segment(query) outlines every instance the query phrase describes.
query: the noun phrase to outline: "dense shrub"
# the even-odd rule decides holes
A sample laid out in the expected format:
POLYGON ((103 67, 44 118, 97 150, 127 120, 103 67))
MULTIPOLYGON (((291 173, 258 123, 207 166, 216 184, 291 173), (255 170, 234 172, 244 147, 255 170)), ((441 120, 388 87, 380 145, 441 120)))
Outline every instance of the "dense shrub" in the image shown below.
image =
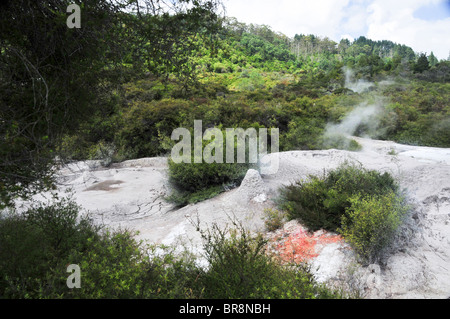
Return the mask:
POLYGON ((194 163, 194 160, 190 163, 176 163, 169 157, 169 180, 173 186, 174 192, 166 199, 182 207, 187 204, 194 203, 213 197, 228 189, 238 186, 244 177, 250 166, 246 163, 207 163, 203 160, 202 163, 194 163))
POLYGON ((350 198, 350 206, 342 219, 342 225, 339 231, 346 240, 353 248, 363 263, 368 264, 374 263, 379 261, 385 251, 391 244, 396 232, 408 210, 407 206, 395 193, 391 192, 386 194, 377 196, 366 196, 356 195, 350 198))
POLYGON ((298 219, 311 231, 323 229, 340 233, 343 237, 353 248, 362 264, 377 263, 391 245, 395 234, 409 210, 404 199, 399 193, 398 185, 388 172, 382 174, 373 170, 369 170, 346 163, 322 176, 310 176, 309 181, 301 181, 281 189, 280 207, 286 211, 289 218, 298 219))
MULTIPOLYGON (((96 299, 103 298, 117 298, 121 299, 136 298, 181 298, 192 297, 195 278, 200 274, 191 255, 175 254, 173 250, 168 247, 148 246, 134 239, 134 234, 126 231, 117 231, 115 232, 107 232, 101 236, 99 240, 89 241, 85 251, 73 251, 67 259, 80 266, 82 278, 81 289, 62 290, 66 292, 65 297, 70 298, 92 298, 96 299)), ((65 278, 59 278, 60 282, 65 278)))
POLYGON ((382 174, 376 171, 364 169, 353 164, 346 163, 322 176, 310 176, 309 181, 299 181, 294 184, 281 188, 280 207, 287 211, 288 217, 292 219, 300 219, 307 227, 313 231, 320 229, 335 231, 340 227, 342 217, 351 203, 349 198, 359 193, 366 195, 381 195, 390 191, 396 191, 398 187, 390 174, 386 173, 382 174))
POLYGON ((124 298, 313 298, 339 298, 343 296, 318 284, 305 266, 284 266, 265 253, 265 240, 260 236, 253 236, 241 227, 230 232, 214 227, 202 233, 205 240, 204 247, 209 267, 201 267, 194 256, 187 251, 175 253, 175 247, 150 246, 136 240, 133 233, 125 230, 110 231, 94 226, 89 219, 81 217, 77 206, 70 201, 64 200, 51 205, 36 206, 23 214, 13 213, 7 214, 3 213, 0 219, 0 297, 5 298, 89 298, 99 299, 124 298), (66 269, 70 263, 80 266, 80 288, 69 289, 66 284, 69 274, 66 269))
POLYGON ((124 113, 123 126, 115 135, 115 142, 120 158, 127 159, 157 156, 167 153, 167 149, 163 147, 164 138, 170 137, 173 130, 179 127, 184 127, 193 123, 191 108, 192 104, 187 101, 179 99, 165 99, 158 101, 153 101, 149 102, 137 101, 124 113))
POLYGON ((281 150, 285 151, 292 150, 306 150, 319 149, 321 146, 321 138, 323 131, 324 121, 318 118, 305 117, 301 118, 297 118, 289 123, 287 132, 282 135, 280 143, 281 150))
POLYGON ((235 223, 236 228, 229 230, 220 229, 216 226, 202 233, 205 242, 204 246, 209 267, 198 279, 204 289, 204 298, 252 298, 267 299, 271 298, 286 299, 290 298, 299 299, 341 298, 342 294, 328 289, 315 281, 307 266, 303 264, 289 265, 282 265, 273 257, 266 253, 266 240, 260 235, 253 235, 235 223))
POLYGON ((59 261, 65 259, 73 249, 83 251, 86 247, 88 238, 97 239, 99 229, 90 223, 87 218, 78 216, 79 207, 67 199, 63 199, 52 205, 35 205, 22 214, 11 212, 7 214, 3 213, 0 222, 0 296, 17 298, 32 297, 46 297, 46 292, 42 290, 48 285, 46 282, 50 272, 55 268, 59 261))
POLYGON ((245 175, 248 168, 248 164, 228 163, 207 163, 203 161, 202 163, 176 163, 171 159, 169 159, 169 168, 170 180, 177 186, 183 190, 191 192, 199 191, 212 186, 223 185, 233 185, 240 182, 245 175))
MULTIPOLYGON (((201 163, 195 163, 194 156, 193 139, 191 145, 191 161, 188 163, 176 163, 170 156, 169 161, 169 179, 176 191, 167 199, 179 205, 183 205, 188 203, 192 203, 212 197, 225 190, 239 185, 249 168, 255 164, 249 163, 248 142, 245 146, 245 163, 237 163, 237 156, 238 148, 236 140, 234 145, 235 163, 226 163, 226 137, 223 131, 223 163, 207 163, 203 155, 201 163)), ((209 145, 209 142, 203 140, 203 151, 205 151, 205 146, 209 145)))

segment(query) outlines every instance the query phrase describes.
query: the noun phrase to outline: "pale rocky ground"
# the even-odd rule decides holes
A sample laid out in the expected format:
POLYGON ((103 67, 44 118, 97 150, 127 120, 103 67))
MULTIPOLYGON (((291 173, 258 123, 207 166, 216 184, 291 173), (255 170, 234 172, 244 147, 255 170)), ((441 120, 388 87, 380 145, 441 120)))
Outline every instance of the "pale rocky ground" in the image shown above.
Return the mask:
MULTIPOLYGON (((319 255, 310 263, 318 280, 348 285, 361 290, 366 298, 448 298, 450 294, 450 149, 408 146, 386 141, 355 138, 364 148, 359 153, 337 150, 307 151, 293 151, 274 154, 269 156, 279 156, 279 171, 275 174, 261 177, 257 171, 250 170, 241 185, 214 198, 178 209, 163 199, 171 192, 167 172, 167 159, 163 157, 132 160, 112 165, 106 168, 93 161, 81 162, 68 165, 60 171, 60 192, 72 188, 74 198, 95 221, 113 227, 120 227, 139 231, 138 238, 154 243, 189 247, 195 252, 201 253, 201 236, 195 228, 196 221, 200 222, 200 227, 209 227, 215 223, 221 227, 232 224, 232 220, 238 220, 248 229, 254 231, 264 231, 264 208, 273 207, 280 186, 305 178, 310 174, 321 174, 325 171, 336 167, 347 160, 361 164, 366 168, 389 172, 398 178, 416 208, 404 227, 397 249, 379 265, 360 267, 356 262, 350 249, 344 243, 333 243, 320 248, 319 255)), ((285 225, 286 230, 296 225, 294 220, 285 225)))

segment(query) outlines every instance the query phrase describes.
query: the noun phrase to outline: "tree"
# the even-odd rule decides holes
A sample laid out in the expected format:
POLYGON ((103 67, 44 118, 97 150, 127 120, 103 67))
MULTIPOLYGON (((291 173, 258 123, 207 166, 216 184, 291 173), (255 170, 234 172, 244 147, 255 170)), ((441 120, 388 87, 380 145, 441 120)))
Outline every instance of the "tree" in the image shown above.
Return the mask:
POLYGON ((5 2, 0 11, 0 138, 0 206, 10 204, 15 196, 25 196, 52 186, 51 172, 56 141, 63 130, 73 129, 78 118, 87 111, 90 103, 95 100, 97 84, 103 77, 101 73, 105 65, 105 56, 109 55, 108 45, 115 46, 110 40, 117 23, 112 8, 106 5, 107 1, 97 1, 81 6, 83 27, 70 29, 66 26, 66 9, 69 3, 64 1, 37 1, 23 0, 5 2))
POLYGON ((415 73, 421 73, 424 71, 428 70, 430 67, 428 59, 425 53, 421 53, 416 63, 414 64, 413 69, 415 73))
POLYGON ((167 77, 171 74, 175 75, 185 83, 185 89, 189 83, 195 82, 196 64, 192 58, 195 52, 199 50, 200 44, 198 38, 202 36, 207 46, 211 47, 213 51, 218 39, 218 35, 221 28, 221 20, 218 14, 219 0, 194 0, 172 1, 171 7, 164 0, 149 0, 147 1, 133 1, 135 5, 134 9, 135 15, 130 23, 135 31, 136 38, 134 44, 141 51, 141 55, 144 59, 144 65, 150 72, 167 77))
POLYGON ((430 66, 431 67, 437 66, 435 65, 439 63, 439 61, 438 60, 433 53, 434 52, 431 52, 428 58, 428 59, 430 66))
POLYGON ((80 122, 90 117, 111 96, 112 88, 128 70, 122 65, 128 59, 135 65, 134 72, 145 72, 144 67, 159 74, 174 73, 180 77, 189 75, 192 68, 188 58, 196 35, 210 33, 216 31, 218 1, 185 0, 174 2, 170 7, 160 0, 131 1, 125 0, 107 0, 75 1, 81 9, 81 28, 68 28, 66 24, 68 5, 74 1, 50 0, 20 0, 2 2, 0 10, 0 207, 12 205, 15 197, 25 198, 35 193, 52 187, 56 149, 62 135, 76 130, 80 122))
POLYGON ((341 39, 338 46, 338 53, 342 55, 346 53, 346 51, 350 46, 350 41, 347 39, 341 39))

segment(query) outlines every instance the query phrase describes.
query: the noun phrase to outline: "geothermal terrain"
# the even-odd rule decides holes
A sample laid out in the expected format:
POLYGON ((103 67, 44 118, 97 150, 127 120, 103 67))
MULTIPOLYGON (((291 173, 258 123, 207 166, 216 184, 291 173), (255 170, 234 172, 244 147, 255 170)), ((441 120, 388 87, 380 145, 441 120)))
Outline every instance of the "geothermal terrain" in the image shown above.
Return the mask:
POLYGON ((225 192, 214 198, 178 209, 163 199, 172 192, 168 178, 167 157, 136 159, 104 167, 97 161, 76 162, 66 166, 59 172, 59 192, 70 191, 75 201, 97 222, 113 228, 120 227, 140 232, 137 237, 150 243, 173 245, 180 248, 185 247, 198 254, 201 264, 202 240, 196 226, 205 229, 215 224, 220 227, 228 227, 237 221, 251 231, 262 232, 270 239, 291 238, 304 235, 305 231, 297 221, 290 221, 281 229, 271 233, 265 230, 264 209, 273 207, 280 186, 335 168, 345 161, 360 163, 366 168, 389 172, 398 179, 415 208, 402 228, 392 252, 378 265, 361 266, 356 262, 350 247, 341 240, 329 240, 338 236, 317 231, 308 241, 314 240, 308 261, 317 279, 332 284, 360 291, 365 298, 448 298, 450 294, 450 149, 408 146, 386 141, 381 141, 354 137, 364 148, 358 152, 335 150, 307 151, 292 151, 268 155, 279 156, 279 168, 277 174, 262 176, 255 170, 249 170, 240 187, 225 192))

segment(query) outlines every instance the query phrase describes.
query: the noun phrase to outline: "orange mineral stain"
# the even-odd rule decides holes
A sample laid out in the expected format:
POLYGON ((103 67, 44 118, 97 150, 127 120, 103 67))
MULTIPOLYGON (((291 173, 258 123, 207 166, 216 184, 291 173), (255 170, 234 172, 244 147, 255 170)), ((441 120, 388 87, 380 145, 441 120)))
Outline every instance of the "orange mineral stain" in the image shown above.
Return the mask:
POLYGON ((299 226, 295 231, 291 232, 288 236, 282 239, 280 237, 276 238, 277 242, 275 249, 282 261, 299 263, 308 261, 318 256, 322 247, 328 244, 340 242, 342 241, 342 237, 340 236, 321 231, 314 233, 308 233, 303 227, 299 226))

